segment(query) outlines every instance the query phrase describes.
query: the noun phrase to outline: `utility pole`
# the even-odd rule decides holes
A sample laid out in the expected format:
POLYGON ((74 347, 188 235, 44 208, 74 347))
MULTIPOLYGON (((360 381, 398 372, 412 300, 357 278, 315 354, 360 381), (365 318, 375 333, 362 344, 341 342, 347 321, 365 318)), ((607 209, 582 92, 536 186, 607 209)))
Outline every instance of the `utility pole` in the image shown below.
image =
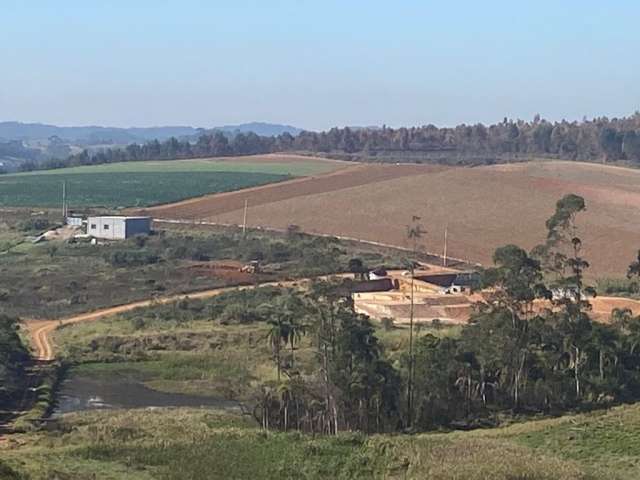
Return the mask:
POLYGON ((412 260, 410 272, 411 276, 410 311, 410 322, 409 355, 409 378, 407 392, 407 427, 411 429, 412 423, 413 393, 414 369, 413 344, 414 314, 414 290, 415 266, 412 260))
POLYGON ((63 221, 66 221, 67 212, 66 201, 66 180, 64 180, 62 186, 62 211, 63 221))
POLYGON ((448 224, 445 225, 444 238, 444 243, 443 262, 443 266, 447 268, 447 246, 448 228, 448 224))
POLYGON ((242 231, 244 237, 246 234, 247 217, 248 203, 248 199, 245 199, 244 207, 243 222, 242 231))

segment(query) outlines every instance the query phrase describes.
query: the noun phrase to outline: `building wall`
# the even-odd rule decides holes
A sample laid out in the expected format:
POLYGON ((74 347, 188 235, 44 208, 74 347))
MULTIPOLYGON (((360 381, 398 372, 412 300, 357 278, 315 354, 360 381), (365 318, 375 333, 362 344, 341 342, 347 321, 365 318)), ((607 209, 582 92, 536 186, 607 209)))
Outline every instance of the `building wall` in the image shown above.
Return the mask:
POLYGON ((67 225, 74 226, 82 226, 83 222, 83 218, 81 217, 67 217, 66 221, 67 225))
POLYGON ((125 234, 126 238, 136 235, 143 234, 149 234, 151 230, 151 218, 131 218, 126 220, 126 227, 125 234))
POLYGON ((110 239, 126 239, 126 224, 124 218, 96 217, 88 217, 87 224, 87 233, 97 238, 110 239))
POLYGON ((149 234, 151 226, 151 218, 145 218, 109 217, 88 217, 87 222, 87 234, 91 235, 97 238, 110 239, 114 240, 130 238, 135 235, 142 234, 149 234))

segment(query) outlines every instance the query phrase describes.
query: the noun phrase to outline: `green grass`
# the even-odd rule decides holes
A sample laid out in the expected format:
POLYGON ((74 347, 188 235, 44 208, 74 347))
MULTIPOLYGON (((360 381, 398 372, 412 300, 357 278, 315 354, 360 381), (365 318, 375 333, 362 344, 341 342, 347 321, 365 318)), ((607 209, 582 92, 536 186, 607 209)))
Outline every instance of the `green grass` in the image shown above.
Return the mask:
MULTIPOLYGON (((402 324, 394 326, 391 330, 386 330, 381 326, 379 322, 373 322, 376 327, 376 334, 389 357, 393 359, 407 352, 409 345, 409 326, 402 324)), ((426 324, 414 327, 414 340, 426 335, 432 335, 439 338, 450 337, 458 337, 462 327, 461 325, 444 325, 436 327, 426 324)))
POLYGON ((249 399, 258 385, 257 375, 275 378, 275 368, 265 347, 252 350, 229 347, 218 351, 204 352, 168 352, 155 356, 151 360, 110 363, 86 363, 73 368, 68 374, 102 379, 104 381, 125 379, 142 383, 149 388, 162 392, 209 396, 241 401, 249 399))
POLYGON ((43 174, 39 175, 0 177, 0 205, 10 207, 23 207, 28 206, 50 208, 57 206, 60 202, 63 178, 67 183, 69 203, 73 207, 103 207, 108 208, 141 207, 172 202, 201 195, 235 190, 279 181, 289 177, 283 175, 256 173, 230 172, 180 172, 106 173, 84 173, 60 175, 43 174))
POLYGON ((292 162, 277 162, 275 156, 273 161, 259 161, 251 162, 249 157, 244 157, 243 161, 237 161, 232 157, 225 159, 195 159, 156 161, 125 162, 90 166, 82 166, 41 171, 27 172, 8 175, 7 177, 79 174, 112 173, 144 173, 167 172, 228 172, 251 173, 264 173, 281 175, 304 176, 326 173, 336 168, 336 163, 310 158, 292 162))
POLYGON ((91 166, 85 166, 0 176, 0 207, 32 207, 53 208, 59 206, 63 181, 67 182, 68 199, 71 208, 88 207, 118 208, 123 207, 141 207, 177 201, 206 194, 230 191, 280 181, 291 177, 311 175, 325 172, 335 168, 335 164, 311 159, 288 163, 266 162, 240 162, 199 159, 195 160, 185 160, 145 162, 131 162, 91 166))
MULTIPOLYGON (((638 471, 630 464, 621 469, 616 466, 615 454, 607 443, 600 445, 595 437, 588 442, 590 446, 603 452, 596 467, 591 460, 569 459, 561 446, 529 446, 521 438, 527 432, 556 428, 554 423, 531 422, 511 428, 495 430, 414 435, 378 435, 370 437, 347 432, 334 437, 315 437, 294 433, 267 433, 259 430, 251 417, 199 409, 158 409, 151 411, 144 410, 88 412, 68 415, 54 431, 25 434, 16 438, 19 446, 3 451, 3 460, 10 469, 30 475, 31 480, 61 478, 137 479, 268 479, 298 478, 303 479, 453 479, 480 480, 488 478, 499 480, 583 480, 605 478, 610 480, 637 478, 638 471)), ((627 407, 623 416, 637 417, 637 407, 627 407)), ((617 428, 615 422, 608 423, 607 431, 617 428)), ((585 415, 573 419, 581 426, 585 415)), ((630 433, 636 441, 639 434, 630 433)))
POLYGON ((490 435, 508 439, 538 451, 554 452, 560 457, 577 462, 595 471, 605 466, 614 478, 633 479, 640 478, 640 403, 629 406, 620 406, 607 411, 598 411, 586 414, 565 416, 561 418, 529 422, 487 432, 490 435))

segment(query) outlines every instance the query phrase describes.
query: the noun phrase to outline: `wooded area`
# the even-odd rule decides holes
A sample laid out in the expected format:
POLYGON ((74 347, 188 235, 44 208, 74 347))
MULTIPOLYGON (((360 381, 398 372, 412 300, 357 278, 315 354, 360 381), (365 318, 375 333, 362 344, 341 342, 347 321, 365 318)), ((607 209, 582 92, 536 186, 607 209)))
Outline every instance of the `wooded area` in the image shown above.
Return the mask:
POLYGON ((453 164, 487 164, 539 157, 588 161, 626 161, 633 164, 640 163, 640 111, 631 116, 619 119, 598 118, 579 122, 549 122, 536 116, 533 121, 511 120, 505 118, 503 122, 487 126, 480 124, 441 128, 431 125, 408 128, 336 128, 323 132, 303 132, 295 137, 287 133, 271 137, 262 137, 252 133, 226 134, 219 132, 201 136, 195 141, 172 138, 163 142, 153 141, 143 145, 132 144, 123 149, 107 149, 93 153, 85 151, 64 159, 50 160, 40 164, 28 161, 21 168, 25 170, 130 161, 247 155, 276 152, 311 152, 355 160, 429 162, 453 164))
MULTIPOLYGON (((422 431, 442 427, 469 428, 499 424, 505 415, 556 414, 569 411, 607 406, 640 399, 640 318, 625 310, 614 310, 610 324, 595 323, 589 315, 589 296, 595 294, 584 282, 584 272, 590 264, 581 256, 581 244, 575 222, 577 215, 585 209, 584 199, 575 195, 568 195, 558 202, 556 212, 547 222, 548 238, 530 253, 514 245, 499 248, 494 255, 495 266, 483 272, 483 283, 492 293, 486 302, 478 305, 470 321, 457 337, 437 337, 430 334, 419 337, 413 350, 409 347, 395 362, 386 356, 367 317, 355 314, 350 299, 337 288, 325 283, 316 284, 305 298, 285 296, 266 318, 272 326, 270 338, 279 374, 278 384, 264 386, 256 417, 265 428, 294 429, 327 434, 354 429, 366 432, 390 432, 407 429, 422 431), (311 375, 301 375, 295 365, 294 348, 301 335, 310 335, 318 359, 317 370, 311 375), (549 309, 534 309, 535 302, 548 301, 549 309)), ((640 262, 633 262, 628 271, 629 277, 638 276, 640 262)))
POLYGON ((0 313, 0 408, 2 408, 22 395, 26 383, 25 372, 25 365, 29 358, 28 354, 18 335, 18 324, 16 319, 0 313))

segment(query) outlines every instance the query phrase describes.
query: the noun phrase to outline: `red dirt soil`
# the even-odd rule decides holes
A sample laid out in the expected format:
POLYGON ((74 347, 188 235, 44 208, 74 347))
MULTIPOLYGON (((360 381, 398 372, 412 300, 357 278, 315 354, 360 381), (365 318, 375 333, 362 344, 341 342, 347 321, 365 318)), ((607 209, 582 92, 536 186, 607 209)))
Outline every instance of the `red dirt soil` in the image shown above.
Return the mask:
POLYGON ((207 276, 223 279, 229 283, 250 283, 257 280, 257 276, 247 272, 241 272, 244 263, 229 260, 225 261, 195 262, 185 267, 193 276, 207 276))

